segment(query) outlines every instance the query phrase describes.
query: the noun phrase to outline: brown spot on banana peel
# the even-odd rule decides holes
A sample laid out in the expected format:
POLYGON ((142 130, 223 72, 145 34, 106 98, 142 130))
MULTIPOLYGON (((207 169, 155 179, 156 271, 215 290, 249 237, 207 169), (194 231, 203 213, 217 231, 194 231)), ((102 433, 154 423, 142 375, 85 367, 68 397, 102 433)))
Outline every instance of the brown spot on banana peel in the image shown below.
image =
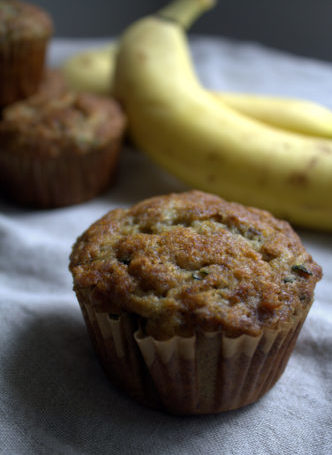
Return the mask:
POLYGON ((138 51, 137 53, 137 57, 140 63, 144 63, 147 59, 147 55, 143 52, 142 51, 138 51))
POLYGON ((309 176, 309 172, 318 164, 319 160, 319 156, 317 154, 311 158, 308 163, 305 169, 302 171, 292 173, 288 179, 289 183, 290 183, 297 186, 306 186, 308 185, 310 180, 309 176))
POLYGON ((221 162, 221 157, 214 153, 208 153, 206 157, 206 161, 207 161, 212 164, 217 164, 221 162))
POLYGON ((308 165, 307 169, 310 170, 317 165, 318 161, 319 161, 319 157, 317 156, 315 156, 311 158, 308 164, 308 165))
POLYGON ((218 179, 218 177, 217 176, 213 174, 209 174, 207 177, 206 181, 212 183, 216 182, 218 179))
POLYGON ((268 181, 268 179, 264 176, 262 176, 258 178, 257 182, 260 187, 265 187, 267 185, 268 181))
POLYGON ((94 61, 94 60, 91 55, 85 55, 81 57, 80 62, 84 65, 88 67, 93 65, 94 61))
POLYGON ((318 153, 327 154, 329 155, 332 154, 332 151, 331 146, 328 145, 324 143, 319 143, 317 147, 317 151, 318 153))
POLYGON ((289 176, 288 181, 291 184, 295 186, 307 186, 309 183, 309 179, 307 175, 303 172, 294 172, 289 176))

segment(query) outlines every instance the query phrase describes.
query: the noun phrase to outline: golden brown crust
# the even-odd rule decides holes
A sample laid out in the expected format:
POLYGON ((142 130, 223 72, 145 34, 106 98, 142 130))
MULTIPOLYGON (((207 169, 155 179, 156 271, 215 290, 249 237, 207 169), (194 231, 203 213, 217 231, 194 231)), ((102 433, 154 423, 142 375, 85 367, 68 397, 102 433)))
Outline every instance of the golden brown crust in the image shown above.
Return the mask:
POLYGON ((53 32, 53 26, 52 21, 49 15, 39 7, 28 3, 15 0, 0 0, 0 39, 3 40, 10 41, 38 39, 50 37, 53 32))
POLYGON ((121 136, 126 122, 125 117, 119 105, 113 100, 89 94, 76 94, 67 91, 56 97, 46 96, 42 87, 41 96, 33 96, 26 100, 7 107, 3 113, 3 120, 0 124, 0 144, 2 149, 16 154, 46 157, 53 157, 66 154, 85 154, 102 147, 110 141, 121 136))
POLYGON ((79 295, 85 295, 85 303, 97 306, 100 310, 118 314, 126 311, 140 316, 146 333, 160 339, 168 338, 175 334, 188 335, 199 329, 206 331, 224 330, 230 337, 242 334, 258 335, 264 327, 279 328, 296 320, 299 312, 306 312, 312 302, 314 286, 321 277, 321 269, 305 250, 299 238, 287 222, 277 220, 267 212, 224 201, 218 197, 196 191, 157 197, 142 202, 128 210, 118 209, 110 212, 94 224, 77 240, 72 252, 70 267, 74 277, 74 288, 79 295))

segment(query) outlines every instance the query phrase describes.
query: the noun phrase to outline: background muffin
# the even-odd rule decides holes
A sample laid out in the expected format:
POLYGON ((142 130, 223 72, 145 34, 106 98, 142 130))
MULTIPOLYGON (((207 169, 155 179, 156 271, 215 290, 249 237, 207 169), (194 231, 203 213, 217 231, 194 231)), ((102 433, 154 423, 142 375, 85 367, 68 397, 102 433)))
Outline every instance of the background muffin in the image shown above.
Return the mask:
POLYGON ((37 89, 43 75, 46 50, 48 41, 52 34, 53 30, 52 22, 50 16, 39 8, 35 6, 15 0, 0 0, 0 107, 6 106, 16 101, 27 97, 33 94, 37 89))
MULTIPOLYGON (((3 113, 3 119, 0 125, 0 186, 5 194, 20 203, 38 207, 54 207, 75 204, 94 197, 109 186, 114 172, 126 122, 122 110, 115 101, 87 94, 76 94, 65 92, 55 98, 45 95, 42 88, 39 96, 35 96, 6 108, 3 113)), ((52 86, 53 93, 61 90, 52 86)))
POLYGON ((70 266, 74 279, 74 287, 94 344, 111 379, 141 401, 153 406, 160 406, 174 413, 187 414, 218 412, 243 406, 256 400, 268 390, 282 374, 313 299, 314 286, 321 276, 321 269, 304 249, 298 237, 287 223, 276 219, 267 212, 233 203, 229 203, 215 196, 195 191, 148 199, 128 210, 114 210, 90 227, 77 241, 73 249, 70 266))
POLYGON ((61 71, 57 69, 53 69, 47 68, 45 71, 41 82, 33 96, 42 96, 50 98, 55 98, 62 95, 67 92, 69 88, 61 71))

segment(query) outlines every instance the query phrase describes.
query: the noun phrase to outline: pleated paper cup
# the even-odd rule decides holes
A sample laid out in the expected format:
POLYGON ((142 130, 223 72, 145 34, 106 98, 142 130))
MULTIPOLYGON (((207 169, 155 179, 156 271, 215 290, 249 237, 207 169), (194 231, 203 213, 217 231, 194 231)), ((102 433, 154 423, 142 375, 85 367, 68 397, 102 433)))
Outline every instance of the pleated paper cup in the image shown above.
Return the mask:
POLYGON ((50 156, 49 149, 54 145, 36 142, 35 147, 30 146, 31 150, 27 149, 14 152, 5 148, 1 150, 0 159, 0 187, 6 196, 22 205, 41 208, 61 207, 80 203, 94 197, 108 188, 113 181, 121 145, 121 138, 109 144, 84 154, 61 150, 54 156, 50 156))
POLYGON ((244 334, 233 339, 220 332, 204 332, 198 331, 191 337, 176 336, 164 341, 157 340, 151 336, 145 335, 136 316, 127 314, 116 316, 97 311, 93 306, 84 303, 79 299, 93 344, 110 379, 138 401, 152 407, 162 409, 174 414, 184 415, 217 413, 242 407, 256 401, 274 385, 284 371, 305 318, 306 314, 279 330, 263 329, 260 336, 255 337, 244 334))

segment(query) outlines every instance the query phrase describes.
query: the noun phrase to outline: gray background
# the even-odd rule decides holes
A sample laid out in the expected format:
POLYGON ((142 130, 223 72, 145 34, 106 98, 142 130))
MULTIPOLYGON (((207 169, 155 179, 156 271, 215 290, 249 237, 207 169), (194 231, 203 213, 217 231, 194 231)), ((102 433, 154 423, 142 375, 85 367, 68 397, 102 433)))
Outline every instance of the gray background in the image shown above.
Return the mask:
MULTIPOLYGON (((227 36, 243 39, 256 41, 301 55, 332 61, 331 45, 332 41, 332 0, 219 0, 219 4, 193 27, 192 32, 227 36)), ((140 16, 153 11, 166 4, 168 0, 145 0, 136 2, 132 0, 113 1, 107 0, 32 0, 32 2, 42 6, 52 14, 56 28, 56 36, 63 37, 101 37, 118 35, 127 24, 140 16)))

